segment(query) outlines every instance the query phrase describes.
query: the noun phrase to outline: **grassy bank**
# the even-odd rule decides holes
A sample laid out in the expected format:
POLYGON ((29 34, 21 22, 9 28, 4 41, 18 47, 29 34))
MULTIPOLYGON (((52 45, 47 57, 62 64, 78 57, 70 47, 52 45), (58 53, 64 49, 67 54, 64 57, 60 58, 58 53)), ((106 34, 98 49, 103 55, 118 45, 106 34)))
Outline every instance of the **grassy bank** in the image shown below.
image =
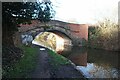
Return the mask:
POLYGON ((48 51, 48 52, 51 58, 50 63, 52 65, 55 67, 57 67, 61 65, 66 65, 71 64, 69 60, 66 58, 56 53, 51 50, 48 51))
POLYGON ((30 47, 24 46, 19 47, 24 51, 24 56, 22 57, 21 58, 18 62, 12 65, 9 69, 5 70, 3 70, 3 79, 4 77, 7 78, 14 78, 27 77, 29 72, 33 69, 34 69, 34 68, 36 65, 36 59, 38 52, 37 53, 37 48, 30 47))
POLYGON ((53 72, 51 74, 53 78, 61 78, 64 80, 67 80, 62 78, 73 78, 71 79, 73 80, 80 80, 81 77, 82 80, 86 80, 84 76, 81 74, 83 73, 81 73, 75 69, 74 68, 69 60, 61 55, 60 55, 56 53, 51 50, 48 51, 48 52, 50 56, 50 60, 49 60, 51 68, 51 72, 53 72))
POLYGON ((117 51, 120 49, 118 42, 118 37, 119 37, 118 33, 120 32, 118 29, 119 28, 118 24, 114 23, 111 21, 107 19, 106 19, 103 21, 98 23, 97 26, 92 27, 94 26, 89 27, 89 31, 88 36, 89 37, 88 40, 88 47, 102 49, 108 50, 117 51))

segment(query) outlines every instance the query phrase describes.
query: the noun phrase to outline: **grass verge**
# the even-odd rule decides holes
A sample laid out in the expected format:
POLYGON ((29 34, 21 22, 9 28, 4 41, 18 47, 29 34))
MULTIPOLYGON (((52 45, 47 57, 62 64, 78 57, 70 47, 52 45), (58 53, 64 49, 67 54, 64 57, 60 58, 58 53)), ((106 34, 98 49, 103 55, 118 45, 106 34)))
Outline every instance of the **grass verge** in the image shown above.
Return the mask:
POLYGON ((56 53, 51 50, 48 51, 48 52, 51 58, 50 64, 54 66, 55 67, 57 67, 61 65, 66 65, 71 64, 69 60, 66 58, 56 53))
POLYGON ((37 48, 30 47, 26 46, 20 46, 20 47, 24 52, 24 56, 16 63, 9 68, 9 70, 3 70, 4 73, 3 78, 5 77, 6 78, 22 78, 20 77, 25 78, 29 76, 28 73, 34 69, 36 65, 36 59, 38 52, 37 53, 37 48))

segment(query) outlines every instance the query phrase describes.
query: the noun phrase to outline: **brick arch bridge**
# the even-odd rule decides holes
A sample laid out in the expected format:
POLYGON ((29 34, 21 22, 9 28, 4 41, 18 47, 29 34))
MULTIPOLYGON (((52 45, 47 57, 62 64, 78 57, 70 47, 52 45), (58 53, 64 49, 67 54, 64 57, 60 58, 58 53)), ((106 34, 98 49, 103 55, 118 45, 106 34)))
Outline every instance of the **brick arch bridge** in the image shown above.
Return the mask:
MULTIPOLYGON (((47 28, 46 31, 56 33, 56 34, 59 33, 57 34, 61 33, 65 35, 72 40, 73 45, 78 45, 82 46, 83 39, 84 40, 86 40, 87 42, 88 38, 88 25, 86 24, 76 24, 64 22, 56 20, 53 20, 47 23, 45 24, 52 27, 47 28)), ((33 37, 34 37, 41 32, 42 32, 44 31, 43 26, 45 26, 45 25, 37 20, 33 20, 32 23, 33 24, 27 25, 29 24, 23 25, 21 24, 19 28, 19 32, 25 34, 23 33, 27 33, 33 35, 33 37)))

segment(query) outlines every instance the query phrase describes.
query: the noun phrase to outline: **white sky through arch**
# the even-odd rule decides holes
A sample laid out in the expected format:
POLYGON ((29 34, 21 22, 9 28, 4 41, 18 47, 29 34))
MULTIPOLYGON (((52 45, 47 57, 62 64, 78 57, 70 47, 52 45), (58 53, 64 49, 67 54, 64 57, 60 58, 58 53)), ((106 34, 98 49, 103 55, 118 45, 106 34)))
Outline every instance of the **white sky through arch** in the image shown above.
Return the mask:
POLYGON ((114 21, 115 22, 117 22, 118 18, 118 3, 120 0, 50 0, 54 3, 53 4, 57 6, 58 7, 55 7, 56 14, 55 19, 63 21, 64 21, 68 22, 66 21, 73 22, 83 24, 88 24, 86 23, 92 24, 96 23, 99 20, 101 20, 105 18, 108 18, 114 21))

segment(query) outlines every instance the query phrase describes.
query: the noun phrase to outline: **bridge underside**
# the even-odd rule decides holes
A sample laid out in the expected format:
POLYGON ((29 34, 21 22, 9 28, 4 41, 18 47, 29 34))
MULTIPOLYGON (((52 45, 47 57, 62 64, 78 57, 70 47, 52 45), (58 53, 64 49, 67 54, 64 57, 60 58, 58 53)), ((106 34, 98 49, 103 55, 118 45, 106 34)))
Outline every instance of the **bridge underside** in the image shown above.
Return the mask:
POLYGON ((22 34, 26 34, 31 35, 33 36, 33 40, 39 33, 44 32, 51 32, 64 38, 69 38, 71 41, 73 45, 73 46, 77 46, 82 45, 82 40, 79 38, 70 34, 65 34, 64 32, 56 30, 49 30, 43 31, 45 30, 40 31, 36 31, 32 30, 33 31, 29 31, 22 34))
POLYGON ((51 32, 58 35, 62 37, 66 37, 70 39, 71 40, 72 40, 70 36, 60 31, 54 30, 48 30, 45 32, 51 32))

